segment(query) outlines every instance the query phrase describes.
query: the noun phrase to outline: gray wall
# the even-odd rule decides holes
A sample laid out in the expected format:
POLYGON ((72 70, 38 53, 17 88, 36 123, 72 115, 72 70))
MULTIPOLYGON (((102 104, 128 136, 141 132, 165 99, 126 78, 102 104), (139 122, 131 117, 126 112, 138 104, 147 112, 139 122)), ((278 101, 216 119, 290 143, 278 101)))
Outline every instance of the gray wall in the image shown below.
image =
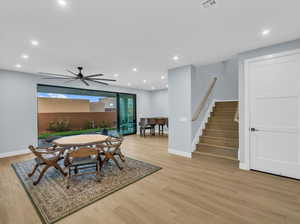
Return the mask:
POLYGON ((191 81, 192 65, 187 65, 189 66, 185 66, 169 70, 168 72, 169 98, 168 96, 169 106, 169 151, 183 152, 183 154, 186 152, 190 152, 191 142, 191 104, 191 81))
POLYGON ((245 116, 244 118, 245 110, 245 104, 244 100, 245 96, 244 73, 244 61, 247 59, 263 56, 286 51, 297 49, 300 49, 300 39, 288 42, 270 46, 242 53, 238 55, 239 65, 239 102, 240 100, 239 109, 240 113, 239 130, 239 144, 240 162, 245 162, 245 158, 244 147, 246 135, 245 126, 245 116))
MULTIPOLYGON (((1 129, 0 134, 0 140, 1 144, 0 149, 0 154, 12 152, 12 153, 24 150, 30 144, 37 145, 37 107, 36 88, 37 84, 62 85, 62 83, 58 81, 50 81, 42 80, 39 76, 31 74, 12 71, 0 70, 0 125, 1 129)), ((143 116, 151 116, 151 93, 148 91, 107 86, 92 85, 88 87, 82 84, 75 82, 65 86, 78 88, 82 88, 120 92, 132 93, 137 94, 137 113, 138 119, 143 116)))

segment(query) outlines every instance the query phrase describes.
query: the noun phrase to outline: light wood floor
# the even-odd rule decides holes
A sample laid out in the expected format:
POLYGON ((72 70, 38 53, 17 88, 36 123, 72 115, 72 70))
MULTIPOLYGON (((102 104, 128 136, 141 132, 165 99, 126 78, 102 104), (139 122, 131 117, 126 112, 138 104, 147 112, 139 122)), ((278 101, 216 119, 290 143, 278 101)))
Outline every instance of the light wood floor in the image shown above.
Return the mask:
MULTIPOLYGON (((244 224, 253 223, 257 224, 300 223, 300 181, 270 175, 256 172, 250 172, 239 170, 236 162, 222 159, 199 156, 189 159, 167 154, 167 138, 161 137, 153 137, 141 138, 137 136, 131 136, 126 138, 123 148, 126 155, 163 167, 162 170, 103 199, 58 222, 60 224, 88 224, 105 223, 109 224, 162 223, 179 224, 202 223, 207 224, 216 223, 229 224, 240 223, 244 224)), ((6 159, 0 159, 0 224, 29 224, 42 223, 10 165, 13 162, 31 158, 30 154, 6 159)))

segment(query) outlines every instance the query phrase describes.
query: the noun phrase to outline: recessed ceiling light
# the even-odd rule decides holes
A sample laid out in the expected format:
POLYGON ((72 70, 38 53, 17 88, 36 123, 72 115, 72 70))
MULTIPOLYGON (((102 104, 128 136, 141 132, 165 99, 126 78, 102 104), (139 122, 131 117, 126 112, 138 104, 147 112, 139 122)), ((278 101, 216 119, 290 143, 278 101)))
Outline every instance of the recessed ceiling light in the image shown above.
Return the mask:
POLYGON ((166 84, 166 88, 168 88, 168 84, 166 84))
POLYGON ((36 40, 31 40, 31 44, 34 46, 38 46, 39 44, 40 43, 36 40))
POLYGON ((143 83, 146 83, 147 81, 148 80, 143 80, 143 83))
POLYGON ((21 57, 24 59, 28 59, 30 57, 26 54, 22 54, 21 57))
POLYGON ((261 36, 266 36, 270 34, 271 30, 269 29, 264 29, 261 34, 263 35, 261 36))
POLYGON ((137 68, 133 68, 132 71, 137 72, 139 70, 137 68))
POLYGON ((161 79, 164 80, 165 78, 165 76, 161 76, 161 79))
POLYGON ((21 68, 23 66, 20 64, 16 64, 15 67, 17 68, 21 68))
POLYGON ((177 55, 173 57, 174 62, 175 61, 178 61, 179 59, 179 55, 178 57, 177 55))
POLYGON ((131 86, 131 83, 126 84, 129 86, 131 86))
POLYGON ((57 0, 58 5, 60 5, 62 7, 66 7, 67 5, 67 1, 63 0, 57 0))
POLYGON ((118 77, 120 75, 118 74, 114 74, 114 77, 118 77))

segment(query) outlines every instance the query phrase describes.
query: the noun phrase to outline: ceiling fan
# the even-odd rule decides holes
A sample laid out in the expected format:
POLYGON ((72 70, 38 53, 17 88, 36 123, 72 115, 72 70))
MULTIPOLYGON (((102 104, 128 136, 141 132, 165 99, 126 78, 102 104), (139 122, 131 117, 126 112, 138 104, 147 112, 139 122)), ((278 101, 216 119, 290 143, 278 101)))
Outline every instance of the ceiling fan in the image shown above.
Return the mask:
POLYGON ((72 74, 73 76, 62 75, 58 74, 50 73, 45 73, 41 72, 38 74, 54 76, 52 77, 46 77, 41 79, 49 79, 66 80, 65 84, 66 83, 71 82, 77 80, 78 80, 82 81, 85 85, 89 86, 89 83, 87 82, 91 82, 100 84, 105 85, 109 85, 109 84, 105 82, 113 82, 117 80, 112 79, 98 78, 105 75, 101 74, 95 74, 84 76, 82 73, 83 67, 78 67, 76 68, 80 71, 77 73, 73 72, 69 70, 65 70, 68 72, 72 74))

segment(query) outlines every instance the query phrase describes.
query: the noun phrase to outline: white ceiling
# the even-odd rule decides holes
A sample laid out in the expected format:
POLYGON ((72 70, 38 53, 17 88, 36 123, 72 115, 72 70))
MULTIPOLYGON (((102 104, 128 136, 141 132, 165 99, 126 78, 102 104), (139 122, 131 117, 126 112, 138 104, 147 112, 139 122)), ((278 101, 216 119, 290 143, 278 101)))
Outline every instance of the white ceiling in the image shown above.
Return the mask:
POLYGON ((117 85, 126 86, 130 82, 134 88, 150 89, 154 85, 157 89, 165 88, 168 80, 161 80, 161 76, 165 74, 169 68, 192 63, 201 64, 214 62, 226 59, 239 52, 289 40, 300 38, 300 0, 217 0, 218 4, 215 8, 205 9, 201 7, 201 0, 127 0, 68 0, 68 7, 64 9, 58 6, 57 0, 0 0, 0 68, 30 72, 48 72, 66 74, 66 68, 75 70, 76 66, 81 65, 85 67, 85 73, 104 73, 107 77, 113 77, 114 72, 119 74, 117 85), (271 29, 270 36, 262 37, 260 32, 264 29, 271 29), (30 39, 36 39, 41 43, 37 48, 30 45, 30 39), (176 63, 171 59, 176 54, 181 58, 176 63), (31 57, 25 60, 20 57, 24 52, 31 57), (20 69, 15 68, 16 63, 23 65, 20 69), (138 72, 131 71, 134 67, 138 68, 138 72), (144 78, 148 83, 143 83, 144 78))

